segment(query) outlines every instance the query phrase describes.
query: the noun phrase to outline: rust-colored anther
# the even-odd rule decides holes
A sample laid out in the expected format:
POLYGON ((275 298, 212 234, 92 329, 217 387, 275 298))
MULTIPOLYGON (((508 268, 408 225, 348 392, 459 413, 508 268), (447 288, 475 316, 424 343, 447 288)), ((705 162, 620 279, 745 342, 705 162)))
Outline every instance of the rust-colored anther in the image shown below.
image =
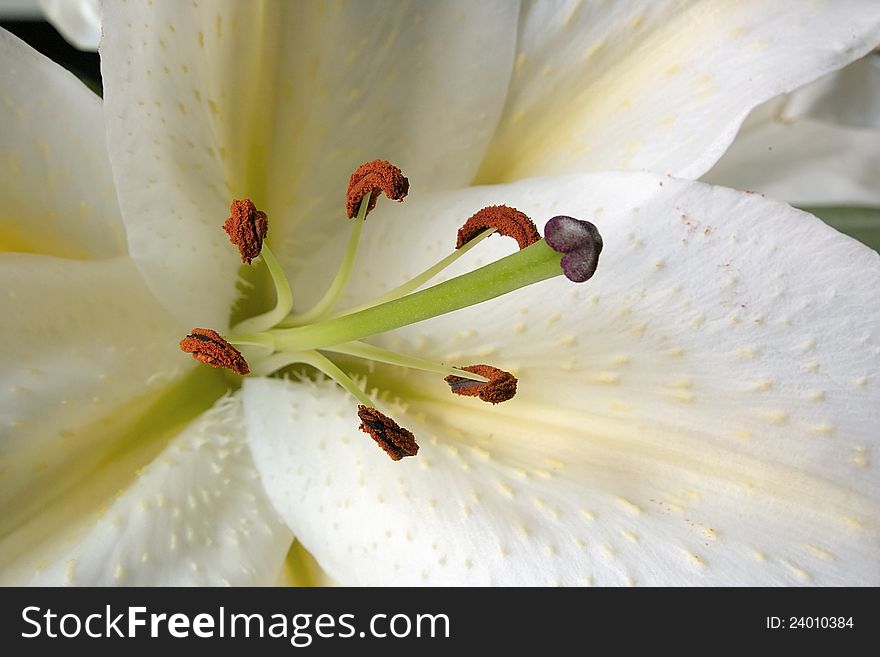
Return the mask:
POLYGON ((401 427, 393 420, 374 408, 363 405, 358 405, 358 415, 361 421, 359 429, 370 435, 373 439, 388 455, 392 460, 397 461, 408 456, 414 456, 420 451, 413 434, 406 429, 401 427))
POLYGON ((458 231, 456 249, 460 248, 488 228, 496 228, 496 234, 514 238, 517 242, 521 250, 542 239, 535 225, 528 216, 514 208, 504 205, 485 207, 470 217, 458 231))
POLYGON ((268 230, 268 223, 267 216, 264 212, 257 210, 250 198, 241 200, 233 200, 230 207, 231 216, 223 223, 223 228, 229 236, 231 242, 238 247, 243 263, 250 265, 252 260, 260 255, 262 245, 268 230))
POLYGON ((229 369, 243 376, 249 374, 249 367, 242 354, 216 332, 210 329, 196 328, 178 344, 183 352, 190 353, 195 359, 213 367, 229 369))
POLYGON ((375 160, 362 165, 351 175, 346 197, 346 210, 348 218, 353 218, 357 215, 362 199, 369 194, 370 197, 366 213, 370 213, 375 207, 379 194, 383 193, 390 199, 402 202, 409 190, 409 182, 398 167, 385 160, 375 160))
POLYGON ((479 364, 457 368, 490 379, 487 383, 453 375, 446 376, 444 380, 448 383, 452 392, 459 395, 478 397, 485 402, 496 404, 509 400, 516 395, 517 379, 510 373, 488 365, 479 364))

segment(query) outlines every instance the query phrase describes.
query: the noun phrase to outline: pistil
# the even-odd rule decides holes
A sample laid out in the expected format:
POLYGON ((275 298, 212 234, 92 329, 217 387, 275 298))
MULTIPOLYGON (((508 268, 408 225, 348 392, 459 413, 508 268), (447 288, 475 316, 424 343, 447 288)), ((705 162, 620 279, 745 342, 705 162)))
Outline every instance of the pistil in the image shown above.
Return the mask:
POLYGON ((509 206, 501 205, 485 207, 472 215, 458 231, 456 244, 453 252, 405 283, 365 304, 349 310, 347 314, 397 299, 411 293, 436 276, 485 239, 494 234, 513 238, 521 250, 542 239, 536 227, 527 215, 509 206))
POLYGON ((413 324, 486 301, 519 289, 563 274, 560 263, 563 255, 553 250, 542 240, 522 250, 475 270, 413 294, 356 312, 306 326, 286 329, 277 329, 270 331, 279 349, 298 351, 328 347, 353 341, 413 324))

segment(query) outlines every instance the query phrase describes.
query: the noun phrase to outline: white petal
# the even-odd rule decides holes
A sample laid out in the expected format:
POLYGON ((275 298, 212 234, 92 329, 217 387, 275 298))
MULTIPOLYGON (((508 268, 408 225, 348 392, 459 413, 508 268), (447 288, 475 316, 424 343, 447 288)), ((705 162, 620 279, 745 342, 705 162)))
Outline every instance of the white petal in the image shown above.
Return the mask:
POLYGON ((91 258, 108 257, 126 253, 124 229, 121 222, 106 149, 101 100, 72 75, 4 30, 0 30, 0 90, 0 125, 4 126, 0 134, 0 191, 4 206, 0 214, 0 251, 35 252, 70 258, 91 258))
POLYGON ((700 3, 693 1, 586 3, 575 0, 530 3, 521 24, 516 70, 500 128, 478 178, 483 182, 497 182, 531 176, 583 171, 643 169, 696 178, 706 172, 727 148, 751 108, 783 92, 794 89, 865 54, 880 41, 880 5, 869 0, 814 3, 808 9, 798 0, 700 3))
POLYGON ((858 128, 805 117, 790 122, 777 119, 753 127, 739 136, 712 170, 704 176, 704 181, 759 192, 799 205, 853 205, 880 206, 880 128, 858 128))
POLYGON ((40 5, 48 21, 63 35, 65 39, 77 48, 86 51, 97 51, 101 36, 101 13, 99 0, 39 0, 40 5))
POLYGON ((193 585, 269 585, 277 580, 292 538, 266 499, 244 440, 239 400, 228 396, 190 425, 113 500, 105 506, 67 526, 58 527, 46 543, 28 552, 0 573, 5 583, 40 585, 131 585, 170 586, 193 585))
POLYGON ((379 157, 395 161, 418 186, 452 187, 472 179, 497 121, 512 66, 518 4, 459 0, 440 3, 262 3, 258 11, 248 3, 234 2, 191 4, 167 1, 107 5, 104 16, 103 69, 112 156, 132 252, 162 300, 189 323, 218 325, 226 320, 233 297, 237 257, 219 226, 227 215, 230 199, 248 196, 270 216, 273 249, 287 261, 325 233, 344 227, 344 197, 350 173, 362 163, 379 157))
POLYGON ((43 505, 88 474, 91 467, 106 454, 123 432, 167 387, 189 369, 192 359, 178 350, 177 343, 186 331, 163 311, 144 284, 134 264, 126 257, 95 261, 77 261, 30 254, 3 254, 0 258, 0 295, 4 301, 0 320, 0 506, 5 509, 0 520, 0 536, 42 511, 43 505))
MULTIPOLYGON (((319 386, 249 380, 244 395, 249 439, 270 497, 303 544, 340 583, 869 584, 880 583, 880 514, 876 457, 880 378, 878 343, 880 256, 803 213, 753 194, 637 174, 607 174, 531 181, 412 200, 397 216, 376 220, 351 292, 360 300, 376 288, 386 266, 399 264, 395 279, 419 270, 446 250, 434 238, 445 236, 450 249, 456 224, 483 205, 506 202, 540 220, 562 213, 593 220, 606 242, 595 277, 581 287, 560 278, 450 316, 398 331, 381 342, 402 351, 458 365, 485 362, 514 371, 520 378, 518 397, 495 407, 450 396, 440 378, 378 367, 367 382, 404 406, 379 405, 422 440, 419 456, 393 464, 357 428, 353 401, 319 386)), ((512 248, 493 237, 475 250, 481 261, 512 248)))
POLYGON ((790 94, 781 113, 781 118, 787 121, 792 121, 805 116, 847 126, 880 128, 880 53, 875 52, 839 71, 826 75, 813 83, 790 94))
POLYGON ((880 57, 872 55, 790 94, 776 98, 758 107, 752 112, 729 150, 703 178, 706 182, 757 191, 800 205, 880 205, 880 187, 876 182, 880 176, 880 57))

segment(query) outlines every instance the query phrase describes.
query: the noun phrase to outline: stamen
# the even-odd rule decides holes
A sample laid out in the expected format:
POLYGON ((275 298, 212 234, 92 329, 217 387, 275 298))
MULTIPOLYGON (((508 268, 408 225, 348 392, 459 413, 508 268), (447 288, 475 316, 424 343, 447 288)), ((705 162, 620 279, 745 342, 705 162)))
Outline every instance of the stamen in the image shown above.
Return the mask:
POLYGON ((288 280, 280 264, 267 244, 263 244, 261 254, 263 260, 270 274, 275 290, 276 304, 273 309, 245 320, 233 327, 235 331, 248 332, 259 332, 270 328, 280 323, 288 314, 292 307, 292 291, 288 280))
POLYGON ((251 370, 253 376, 258 377, 267 377, 276 372, 288 366, 305 362, 303 354, 308 352, 276 352, 253 362, 251 370))
POLYGON ((561 261, 563 272, 568 279, 579 283, 588 280, 595 272, 598 263, 598 259, 603 247, 603 241, 595 225, 587 221, 577 219, 567 216, 556 216, 549 220, 545 227, 545 242, 557 252, 565 254, 561 261))
POLYGON ((484 231, 471 240, 461 248, 454 251, 410 280, 364 304, 346 310, 344 314, 349 314, 400 298, 415 291, 455 262, 469 251, 495 232, 494 227, 484 231))
POLYGON ((449 385, 452 392, 457 395, 478 397, 483 401, 496 404, 509 400, 516 395, 517 379, 510 373, 488 365, 479 364, 460 368, 465 371, 483 376, 489 379, 488 384, 453 375, 448 376, 444 379, 449 385))
POLYGON ((308 311, 293 315, 282 322, 282 326, 294 326, 312 323, 321 319, 330 313, 344 290, 354 264, 362 230, 367 215, 375 206, 379 193, 383 192, 392 200, 402 201, 409 189, 408 179, 402 175, 401 170, 385 160, 375 160, 360 166, 351 176, 346 199, 347 217, 356 219, 342 262, 335 278, 321 299, 308 311))
POLYGON ((362 404, 358 406, 358 415, 361 421, 359 428, 370 435, 374 440, 388 455, 392 460, 397 461, 408 456, 414 456, 420 451, 413 434, 374 408, 362 404))
POLYGON ((490 379, 477 373, 472 373, 417 357, 404 355, 369 344, 361 342, 352 342, 344 344, 330 346, 323 350, 332 352, 344 354, 378 362, 414 369, 479 381, 487 383, 490 379))
POLYGON ((238 247, 243 263, 250 265, 252 260, 259 256, 268 228, 267 214, 256 209, 251 199, 233 200, 230 207, 231 215, 222 226, 229 236, 231 242, 238 247))
POLYGON ((372 401, 337 365, 321 354, 315 351, 306 352, 289 352, 277 353, 255 365, 255 374, 266 376, 282 368, 293 364, 302 363, 313 366, 354 396, 360 403, 358 407, 358 415, 361 420, 360 429, 370 435, 389 456, 392 460, 397 461, 404 457, 417 455, 419 447, 413 434, 373 407, 372 401))
POLYGON ((243 376, 249 373, 248 364, 240 352, 216 332, 210 329, 194 328, 192 333, 179 342, 180 349, 187 353, 191 353, 194 358, 213 367, 229 369, 243 376))
POLYGON ((365 199, 363 199, 350 235, 344 256, 336 275, 330 286, 319 301, 310 309, 304 312, 292 315, 282 322, 281 326, 297 326, 312 323, 326 316, 333 308, 347 285, 355 260, 362 230, 365 221, 368 203, 365 199))
POLYGON ((494 228, 498 234, 514 238, 517 242, 521 250, 542 239, 535 225, 528 216, 514 208, 504 205, 485 207, 470 217, 458 231, 456 248, 459 249, 465 244, 476 237, 484 230, 488 228, 494 228))
POLYGON ((409 182, 399 168, 384 160, 375 160, 362 165, 351 175, 346 198, 346 209, 348 218, 354 218, 357 214, 362 200, 369 194, 369 201, 364 216, 375 208, 379 194, 383 193, 390 199, 401 202, 407 194, 409 189, 409 182))
POLYGON ((222 226, 229 235, 231 242, 238 246, 243 262, 250 265, 253 259, 261 255, 272 279, 275 290, 276 306, 271 310, 243 321, 234 327, 234 331, 244 331, 259 332, 273 327, 286 317, 292 306, 292 295, 289 283, 283 270, 268 245, 263 243, 269 227, 266 213, 258 210, 250 199, 231 201, 231 215, 222 226))
POLYGON ((274 340, 270 334, 262 332, 258 333, 230 333, 225 336, 225 340, 239 351, 246 359, 251 367, 251 372, 255 371, 253 366, 255 362, 266 358, 275 352, 275 347, 274 340))
POLYGON ((276 289, 276 308, 242 322, 224 338, 211 329, 196 328, 180 342, 180 348, 201 362, 247 375, 252 370, 239 348, 246 353, 256 375, 267 376, 298 362, 314 367, 351 394, 358 402, 359 429, 368 434, 395 461, 418 454, 419 447, 412 433, 375 408, 369 395, 321 351, 338 353, 443 375, 453 394, 474 397, 495 405, 515 397, 518 381, 511 373, 482 363, 456 369, 440 363, 383 349, 358 340, 488 301, 521 288, 565 274, 571 281, 582 282, 593 276, 603 244, 595 225, 566 216, 556 216, 548 222, 545 240, 527 215, 507 205, 488 206, 475 213, 458 231, 456 251, 402 285, 363 305, 328 320, 351 275, 360 237, 367 214, 374 209, 380 192, 399 202, 408 194, 409 182, 399 169, 384 160, 365 163, 352 174, 346 199, 346 216, 356 219, 338 273, 319 302, 305 312, 291 316, 292 292, 280 265, 264 241, 268 231, 268 215, 256 209, 251 199, 233 200, 223 228, 238 248, 243 262, 250 265, 255 257, 263 257, 276 289), (517 241, 520 250, 495 262, 420 291, 421 286, 496 231, 517 241))

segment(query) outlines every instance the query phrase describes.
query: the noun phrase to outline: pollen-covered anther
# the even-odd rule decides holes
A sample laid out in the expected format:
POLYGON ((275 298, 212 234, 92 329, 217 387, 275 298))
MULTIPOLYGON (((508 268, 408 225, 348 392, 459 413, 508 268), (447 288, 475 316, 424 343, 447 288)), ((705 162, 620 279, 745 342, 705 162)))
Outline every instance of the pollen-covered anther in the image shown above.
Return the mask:
POLYGON ((515 239, 521 250, 540 240, 541 237, 535 225, 529 217, 517 209, 504 205, 485 207, 470 217, 458 231, 456 249, 460 249, 465 244, 475 238, 483 231, 490 228, 494 228, 498 234, 515 239))
POLYGON ((408 456, 415 456, 420 450, 413 434, 405 428, 401 427, 392 419, 375 409, 361 404, 358 408, 358 415, 361 421, 358 429, 370 435, 373 439, 388 455, 392 460, 397 461, 408 456))
POLYGON ((231 243, 235 244, 238 248, 243 262, 249 265, 253 259, 259 256, 262 249, 262 245, 268 230, 268 221, 267 216, 264 212, 257 210, 251 199, 233 200, 230 207, 231 216, 223 223, 223 228, 229 236, 231 243))
POLYGON ((577 219, 567 216, 556 216, 549 220, 545 227, 545 241, 555 251, 565 254, 561 261, 561 266, 566 277, 573 282, 583 282, 589 279, 595 272, 603 245, 603 241, 595 225, 587 221, 577 219))
POLYGON ((482 364, 457 368, 490 379, 487 383, 453 375, 446 376, 445 380, 454 394, 477 397, 486 402, 496 404, 509 400, 516 395, 517 379, 509 372, 485 364, 482 364))
POLYGON ((409 190, 409 182, 398 167, 385 160, 375 160, 362 165, 351 175, 346 197, 346 210, 348 218, 353 218, 357 215, 362 200, 368 195, 370 196, 365 216, 375 208, 379 194, 384 193, 389 199, 402 202, 409 190))
POLYGON ((210 329, 196 328, 178 344, 183 352, 190 353, 195 359, 213 367, 229 369, 243 376, 249 374, 249 366, 242 354, 216 332, 210 329))

